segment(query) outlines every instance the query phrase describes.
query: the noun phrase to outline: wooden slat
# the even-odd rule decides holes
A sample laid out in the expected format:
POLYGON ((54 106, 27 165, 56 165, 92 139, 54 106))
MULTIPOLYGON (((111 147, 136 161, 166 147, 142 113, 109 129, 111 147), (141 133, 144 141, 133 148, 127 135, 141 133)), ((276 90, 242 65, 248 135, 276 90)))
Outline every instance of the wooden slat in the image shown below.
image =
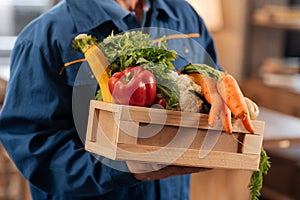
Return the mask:
POLYGON ((243 144, 242 153, 251 154, 255 154, 259 155, 261 150, 263 140, 263 136, 261 135, 256 135, 246 134, 244 139, 243 144))
MULTIPOLYGON (((163 124, 177 126, 199 128, 203 129, 218 130, 220 126, 210 127, 207 122, 207 116, 206 114, 186 112, 175 111, 160 109, 132 106, 128 106, 113 104, 106 103, 100 101, 92 100, 92 106, 96 109, 107 110, 119 114, 118 117, 122 120, 127 120, 144 123, 163 124)), ((244 127, 240 121, 233 119, 232 122, 234 132, 245 133, 249 133, 244 127)), ((255 130, 255 134, 263 134, 264 130, 263 129, 265 123, 261 121, 251 120, 255 130)))
POLYGON ((86 140, 89 141, 95 142, 96 140, 96 136, 98 131, 97 130, 98 120, 97 122, 96 109, 95 110, 94 106, 92 106, 93 102, 91 102, 91 105, 89 109, 89 114, 88 118, 87 131, 88 129, 87 133, 86 140))
MULTIPOLYGON (((119 120, 115 120, 114 117, 111 112, 103 110, 99 110, 99 114, 95 116, 99 118, 97 119, 98 127, 97 125, 98 129, 97 130, 98 136, 101 131, 104 138, 105 136, 111 143, 115 144, 117 143, 119 128, 119 120)), ((96 140, 99 140, 103 139, 102 137, 100 138, 96 140)))
POLYGON ((215 168, 238 169, 253 170, 258 170, 259 159, 259 155, 253 155, 236 153, 232 153, 217 151, 211 151, 205 158, 201 159, 198 156, 200 150, 192 149, 166 148, 162 148, 154 146, 142 145, 120 144, 118 146, 116 159, 123 160, 141 160, 147 162, 155 162, 163 164, 168 164, 184 166, 200 167, 215 168))
POLYGON ((138 144, 145 145, 150 145, 164 147, 168 145, 175 145, 178 147, 183 148, 195 149, 199 150, 207 134, 217 134, 218 140, 214 146, 213 150, 220 151, 222 150, 228 152, 238 152, 239 145, 237 141, 240 140, 239 142, 241 143, 244 141, 239 139, 239 134, 234 133, 232 134, 225 134, 218 131, 211 132, 207 132, 207 130, 201 129, 189 128, 185 127, 178 129, 178 127, 172 126, 165 126, 158 132, 152 131, 157 134, 150 137, 146 137, 151 133, 147 133, 152 130, 157 130, 161 126, 157 125, 150 124, 146 129, 141 129, 139 132, 138 144), (185 141, 184 143, 180 141, 185 141), (145 132, 146 132, 146 136, 145 137, 145 132), (154 127, 158 126, 158 128, 154 127), (174 139, 176 136, 176 140, 174 139))
POLYGON ((101 155, 114 160, 116 159, 116 146, 111 144, 109 141, 101 142, 101 144, 89 141, 86 141, 85 146, 85 150, 96 154, 101 155))
POLYGON ((124 121, 120 120, 118 126, 119 128, 118 139, 117 143, 133 144, 137 144, 138 136, 139 124, 131 121, 124 121))

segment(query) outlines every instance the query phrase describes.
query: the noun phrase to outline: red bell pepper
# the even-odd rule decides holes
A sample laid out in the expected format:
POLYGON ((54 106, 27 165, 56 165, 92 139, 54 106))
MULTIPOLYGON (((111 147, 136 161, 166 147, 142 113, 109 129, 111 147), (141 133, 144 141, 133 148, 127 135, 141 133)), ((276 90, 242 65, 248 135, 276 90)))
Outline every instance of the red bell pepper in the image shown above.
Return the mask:
POLYGON ((126 105, 143 106, 151 106, 155 102, 156 96, 156 80, 154 74, 140 66, 133 67, 127 68, 122 72, 117 72, 112 75, 108 82, 109 88, 115 103, 120 104, 126 105))

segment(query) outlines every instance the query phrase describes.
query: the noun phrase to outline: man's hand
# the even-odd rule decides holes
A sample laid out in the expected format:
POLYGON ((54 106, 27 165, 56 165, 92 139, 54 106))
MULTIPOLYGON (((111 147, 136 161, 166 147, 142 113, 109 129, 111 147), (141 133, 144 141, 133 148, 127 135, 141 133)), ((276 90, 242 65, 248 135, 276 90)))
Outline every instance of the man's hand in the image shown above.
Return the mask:
POLYGON ((210 170, 209 168, 191 167, 187 167, 170 165, 165 167, 164 167, 156 171, 147 172, 143 173, 133 173, 133 176, 138 180, 144 181, 147 180, 154 180, 166 178, 173 176, 189 174, 205 171, 210 170))

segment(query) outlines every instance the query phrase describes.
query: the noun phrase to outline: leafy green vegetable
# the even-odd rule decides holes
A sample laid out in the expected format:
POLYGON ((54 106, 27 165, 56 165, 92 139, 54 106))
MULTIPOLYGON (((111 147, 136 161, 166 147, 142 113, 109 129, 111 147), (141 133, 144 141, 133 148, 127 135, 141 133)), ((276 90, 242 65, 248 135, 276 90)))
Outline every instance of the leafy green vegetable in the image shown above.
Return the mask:
POLYGON ((269 162, 269 157, 264 149, 262 148, 260 156, 260 159, 259 170, 254 172, 253 173, 251 177, 250 183, 249 183, 248 187, 250 190, 251 200, 258 200, 261 194, 260 192, 263 185, 263 175, 266 175, 271 165, 270 160, 269 162))
POLYGON ((99 47, 103 52, 107 58, 110 64, 109 69, 109 74, 111 75, 118 71, 123 71, 125 68, 139 65, 152 72, 155 76, 159 92, 168 100, 167 109, 175 110, 177 107, 179 99, 179 91, 178 87, 168 74, 174 69, 174 67, 171 61, 176 59, 178 57, 175 51, 169 50, 167 48, 166 40, 162 39, 156 44, 153 43, 153 41, 148 34, 143 33, 139 31, 132 31, 117 35, 112 34, 103 40, 103 42, 99 43, 99 47))
MULTIPOLYGON (((155 45, 149 35, 138 31, 134 31, 130 32, 126 32, 122 34, 118 35, 111 35, 106 38, 99 44, 99 48, 103 51, 110 63, 110 69, 112 74, 118 71, 122 71, 126 68, 132 66, 141 65, 145 65, 149 63, 153 63, 160 64, 160 68, 156 67, 158 69, 162 70, 163 73, 168 72, 166 71, 175 68, 170 61, 177 58, 177 54, 173 51, 167 49, 166 41, 162 41, 155 45)), ((161 75, 161 72, 156 74, 161 75)), ((158 72, 158 70, 155 71, 158 72)))
MULTIPOLYGON (((117 35, 112 34, 103 40, 103 42, 99 42, 96 38, 90 35, 82 34, 78 35, 73 41, 72 46, 76 50, 84 53, 91 45, 97 45, 105 55, 110 64, 108 67, 108 72, 111 77, 115 72, 122 71, 128 67, 140 65, 154 74, 157 84, 159 93, 168 100, 167 109, 176 110, 178 105, 179 97, 179 90, 173 79, 168 75, 174 67, 171 61, 176 59, 178 56, 175 51, 169 50, 167 49, 167 45, 165 37, 160 39, 155 45, 149 34, 143 33, 139 31, 132 31, 117 35)), ((99 91, 95 99, 102 99, 101 93, 99 91)))
POLYGON ((168 102, 166 106, 166 109, 171 110, 177 110, 177 109, 179 105, 179 89, 177 85, 174 81, 175 80, 164 79, 166 80, 161 80, 158 84, 157 82, 157 87, 158 93, 161 93, 167 100, 168 98, 168 102))
POLYGON ((102 95, 101 90, 98 90, 96 95, 95 96, 95 100, 103 101, 103 99, 102 95))

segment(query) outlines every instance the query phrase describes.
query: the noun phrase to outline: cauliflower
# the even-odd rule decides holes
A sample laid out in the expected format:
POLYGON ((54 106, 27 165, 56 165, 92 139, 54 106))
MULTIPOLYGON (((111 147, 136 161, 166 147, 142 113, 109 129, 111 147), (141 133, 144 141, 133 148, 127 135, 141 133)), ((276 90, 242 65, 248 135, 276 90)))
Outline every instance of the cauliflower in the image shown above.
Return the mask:
POLYGON ((189 112, 200 112, 203 102, 199 97, 195 95, 194 91, 198 93, 201 93, 201 87, 189 78, 189 76, 184 74, 178 74, 178 73, 174 71, 175 72, 172 71, 170 75, 173 80, 177 83, 179 90, 180 94, 179 101, 180 110, 182 111, 189 112))

